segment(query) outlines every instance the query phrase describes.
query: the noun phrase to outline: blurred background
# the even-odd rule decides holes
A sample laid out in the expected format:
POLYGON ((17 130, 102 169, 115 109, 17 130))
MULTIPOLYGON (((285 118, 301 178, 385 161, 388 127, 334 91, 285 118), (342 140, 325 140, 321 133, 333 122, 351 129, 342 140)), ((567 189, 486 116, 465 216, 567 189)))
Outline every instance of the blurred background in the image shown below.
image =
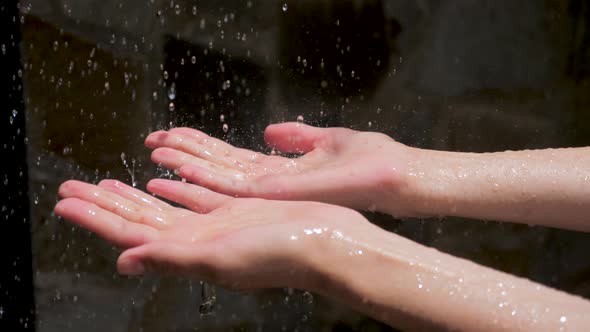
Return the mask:
MULTIPOLYGON (((149 162, 149 150, 143 147, 143 138, 153 130, 178 126, 196 127, 239 146, 264 151, 263 130, 269 123, 299 119, 317 126, 340 126, 385 133, 406 144, 431 149, 480 152, 590 145, 590 4, 584 0, 449 1, 363 0, 215 0, 10 0, 0 5, 4 30, 0 43, 7 104, 2 121, 5 165, 1 222, 15 232, 4 233, 21 246, 9 248, 0 289, 7 299, 0 303, 0 322, 13 313, 20 328, 41 331, 390 331, 393 329, 318 296, 291 289, 235 293, 216 288, 216 300, 209 315, 198 312, 203 298, 201 282, 168 278, 148 277, 138 280, 118 276, 113 265, 119 251, 89 233, 58 220, 52 212, 60 182, 73 178, 93 182, 114 177, 143 188, 149 178, 173 176, 149 162)), ((449 218, 441 220, 398 220, 368 212, 366 216, 380 226, 441 250, 590 299, 590 235, 552 229, 449 218)))

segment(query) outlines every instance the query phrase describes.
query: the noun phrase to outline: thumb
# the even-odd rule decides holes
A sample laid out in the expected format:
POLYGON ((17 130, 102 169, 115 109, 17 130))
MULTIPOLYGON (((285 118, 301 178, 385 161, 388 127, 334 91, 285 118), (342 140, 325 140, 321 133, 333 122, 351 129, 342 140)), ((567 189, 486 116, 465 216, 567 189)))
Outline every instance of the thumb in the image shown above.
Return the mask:
POLYGON ((327 129, 315 127, 299 123, 289 122, 291 123, 274 124, 267 127, 265 131, 265 140, 268 145, 279 150, 279 151, 287 153, 306 153, 315 149, 320 141, 325 138, 327 129))
POLYGON ((124 251, 119 257, 117 263, 117 269, 120 274, 134 276, 143 274, 149 271, 153 271, 158 273, 167 274, 178 276, 199 275, 204 271, 204 257, 203 252, 197 250, 193 247, 189 248, 181 244, 162 242, 151 243, 124 251))

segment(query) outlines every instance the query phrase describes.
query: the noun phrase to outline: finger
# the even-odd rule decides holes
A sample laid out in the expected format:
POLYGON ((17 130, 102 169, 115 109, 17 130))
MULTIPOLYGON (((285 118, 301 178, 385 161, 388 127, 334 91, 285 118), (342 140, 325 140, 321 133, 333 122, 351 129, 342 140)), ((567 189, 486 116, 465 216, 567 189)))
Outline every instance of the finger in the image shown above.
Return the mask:
MULTIPOLYGON (((152 152, 151 158, 153 162, 160 164, 171 169, 178 169, 186 165, 195 165, 208 171, 223 176, 235 178, 240 178, 245 176, 245 172, 250 171, 248 166, 237 162, 235 168, 230 168, 220 165, 211 162, 200 158, 196 158, 186 153, 168 148, 158 148, 152 152)), ((192 181, 189 177, 187 179, 192 181)))
POLYGON ((208 213, 220 207, 231 199, 231 197, 214 192, 205 188, 182 182, 162 179, 154 179, 149 182, 147 187, 150 192, 180 204, 198 213, 208 213))
POLYGON ((181 167, 178 172, 180 176, 188 180, 197 185, 205 187, 222 194, 244 197, 251 197, 255 194, 251 183, 244 174, 237 174, 232 176, 228 176, 215 170, 204 168, 198 165, 187 165, 181 167))
POLYGON ((89 184, 77 181, 67 181, 60 186, 59 193, 62 198, 78 198, 94 204, 127 220, 133 222, 147 225, 158 229, 166 226, 171 222, 166 213, 153 209, 149 207, 137 204, 119 195, 94 185, 89 184))
MULTIPOLYGON (((175 128, 170 130, 170 132, 190 137, 209 137, 209 145, 212 146, 211 150, 219 152, 213 155, 226 157, 219 160, 226 162, 226 165, 233 167, 238 163, 249 164, 247 163, 258 164, 263 164, 266 166, 272 167, 280 162, 284 162, 285 157, 270 155, 266 155, 252 150, 235 147, 224 141, 207 135, 197 130, 189 128, 175 128)), ((209 159, 205 157, 204 159, 214 161, 213 159, 209 159)))
POLYGON ((244 164, 256 160, 260 154, 252 151, 237 148, 223 141, 192 129, 186 128, 177 128, 166 132, 162 131, 151 134, 146 140, 146 146, 153 148, 167 148, 183 152, 189 155, 231 168, 236 168, 236 164, 244 164))
POLYGON ((178 276, 192 276, 205 277, 211 280, 211 273, 205 272, 212 270, 203 264, 206 258, 203 246, 197 250, 184 244, 161 242, 156 243, 151 243, 135 248, 127 250, 121 254, 117 262, 117 268, 120 273, 126 275, 140 275, 146 272, 147 269, 162 273, 171 274, 178 276))
POLYGON ((210 147, 216 148, 220 150, 227 150, 231 151, 236 150, 242 150, 222 140, 206 134, 201 131, 191 128, 182 127, 178 128, 173 128, 169 130, 169 133, 180 135, 190 139, 196 140, 200 144, 206 145, 210 147))
POLYGON ((290 153, 306 153, 315 149, 322 140, 326 137, 325 133, 327 129, 315 127, 299 123, 283 123, 268 126, 265 131, 265 140, 269 146, 283 152, 290 153))
POLYGON ((203 138, 199 136, 194 137, 177 134, 173 132, 159 131, 151 134, 145 139, 145 145, 151 148, 156 148, 165 147, 181 151, 197 157, 206 157, 211 154, 210 149, 211 147, 209 143, 213 138, 207 136, 203 138))
POLYGON ((88 202, 77 198, 68 198, 58 202, 54 210, 56 214, 94 233, 118 246, 125 247, 132 247, 140 245, 156 240, 159 234, 157 230, 151 227, 141 224, 131 223, 121 217, 103 209, 94 204, 88 202))
POLYGON ((100 187, 113 192, 123 197, 128 199, 133 202, 140 205, 144 205, 160 211, 172 208, 170 205, 156 198, 137 189, 127 185, 119 181, 115 180, 110 180, 103 180, 97 185, 100 187))
POLYGON ((256 195, 262 198, 280 200, 296 200, 315 201, 350 207, 364 210, 371 209, 372 201, 369 199, 367 183, 363 182, 359 182, 357 176, 351 170, 344 167, 331 167, 313 170, 303 173, 294 173, 290 174, 284 173, 262 177, 256 181, 255 186, 258 189, 256 195), (343 190, 356 193, 355 198, 350 198, 349 195, 343 195, 343 190))

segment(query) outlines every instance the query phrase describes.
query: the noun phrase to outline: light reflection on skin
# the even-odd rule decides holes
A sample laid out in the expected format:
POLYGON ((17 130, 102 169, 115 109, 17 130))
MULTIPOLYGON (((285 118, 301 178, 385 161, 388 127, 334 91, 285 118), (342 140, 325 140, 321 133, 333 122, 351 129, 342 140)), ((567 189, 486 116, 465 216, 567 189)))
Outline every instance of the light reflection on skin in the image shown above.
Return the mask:
POLYGON ((155 220, 161 224, 165 225, 169 223, 163 218, 159 216, 157 216, 156 215, 155 220))

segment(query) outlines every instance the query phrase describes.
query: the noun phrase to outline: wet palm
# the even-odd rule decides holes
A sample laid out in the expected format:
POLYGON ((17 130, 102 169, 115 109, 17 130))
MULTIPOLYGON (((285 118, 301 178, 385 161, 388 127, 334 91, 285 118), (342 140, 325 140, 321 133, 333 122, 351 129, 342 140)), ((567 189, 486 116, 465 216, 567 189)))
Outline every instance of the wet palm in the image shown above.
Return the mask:
POLYGON ((55 210, 57 214, 95 233, 121 247, 128 248, 119 258, 118 267, 121 273, 134 275, 143 273, 146 268, 154 271, 201 278, 227 287, 240 289, 266 287, 309 287, 311 275, 305 270, 309 267, 310 251, 329 229, 357 229, 368 224, 352 210, 316 203, 267 201, 259 199, 236 199, 189 184, 166 180, 154 180, 147 186, 152 192, 191 208, 191 210, 174 207, 147 194, 116 181, 102 181, 98 186, 76 181, 68 181, 61 186, 60 194, 64 199, 58 203, 55 210))
POLYGON ((340 128, 323 129, 296 123, 286 123, 267 127, 264 137, 270 146, 282 152, 303 154, 298 158, 288 158, 275 155, 267 155, 235 147, 196 130, 184 128, 155 132, 146 138, 146 145, 154 150, 152 160, 168 168, 177 170, 179 175, 190 181, 228 195, 243 197, 258 197, 283 200, 310 200, 337 204, 359 209, 375 209, 385 197, 398 194, 390 189, 403 187, 405 170, 411 155, 411 149, 382 134, 361 132, 340 128))

